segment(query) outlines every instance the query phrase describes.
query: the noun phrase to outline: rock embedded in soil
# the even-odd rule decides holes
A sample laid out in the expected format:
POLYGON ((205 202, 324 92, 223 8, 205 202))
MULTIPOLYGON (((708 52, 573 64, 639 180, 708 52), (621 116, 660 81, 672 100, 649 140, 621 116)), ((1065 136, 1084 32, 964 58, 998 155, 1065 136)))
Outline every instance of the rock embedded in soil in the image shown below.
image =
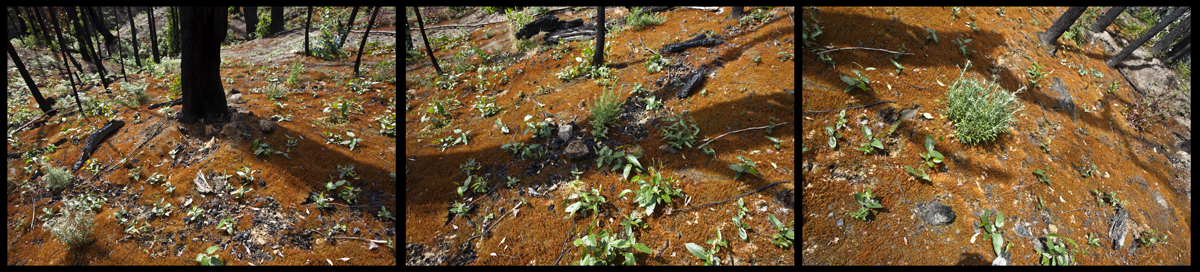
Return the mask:
POLYGON ((572 162, 578 162, 583 160, 590 152, 586 146, 583 142, 579 140, 574 141, 570 142, 565 150, 564 155, 567 156, 568 160, 572 162))
POLYGON ((259 120, 260 129, 264 132, 266 133, 270 133, 276 130, 278 126, 275 122, 266 119, 263 119, 259 120))
POLYGON ((920 205, 918 209, 918 213, 925 222, 932 225, 947 225, 953 222, 956 218, 955 212, 954 212, 952 207, 943 205, 943 204, 934 202, 920 205))
POLYGON ((1057 109, 1061 109, 1071 114, 1073 120, 1078 120, 1079 116, 1078 112, 1069 91, 1059 77, 1054 77, 1052 81, 1051 88, 1053 95, 1052 97, 1055 101, 1057 109))

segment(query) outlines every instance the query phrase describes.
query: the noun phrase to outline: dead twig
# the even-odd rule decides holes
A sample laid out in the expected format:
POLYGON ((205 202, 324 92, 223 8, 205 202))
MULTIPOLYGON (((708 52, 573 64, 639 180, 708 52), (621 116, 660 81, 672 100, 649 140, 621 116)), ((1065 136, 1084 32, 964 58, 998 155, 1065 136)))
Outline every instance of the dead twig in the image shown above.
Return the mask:
MULTIPOLYGON (((731 81, 739 76, 750 64, 750 62, 748 62, 732 79, 731 77, 731 81)), ((755 58, 758 58, 761 53, 766 50, 765 45, 764 47, 759 53, 755 55, 755 58)))
MULTIPOLYGON (((846 48, 838 48, 824 51, 816 53, 817 54, 822 54, 834 51, 845 50, 853 49, 870 50, 880 51, 887 52, 895 54, 910 55, 916 55, 912 53, 902 53, 888 50, 875 48, 857 47, 848 47, 846 48)), ((825 47, 828 48, 830 47, 825 47)))
POLYGON ((641 36, 639 34, 639 42, 642 44, 643 48, 644 48, 656 54, 660 54, 658 52, 654 50, 647 47, 646 46, 642 40, 641 36))
POLYGON ((704 143, 699 146, 703 146, 715 140, 730 134, 749 130, 769 128, 786 124, 790 123, 788 122, 782 122, 784 123, 776 124, 774 126, 768 125, 769 126, 755 127, 742 129, 726 133, 719 136, 710 140, 705 141, 704 143))
POLYGON ((893 103, 896 101, 888 100, 886 101, 880 101, 864 105, 844 108, 826 111, 806 111, 802 113, 822 113, 835 112, 843 110, 862 108, 871 106, 883 103, 887 103, 891 102, 893 103))
POLYGON ((387 243, 387 241, 385 240, 374 240, 361 238, 353 237, 329 237, 327 238, 334 239, 354 239, 366 241, 376 243, 387 243))
POLYGON ((673 214, 677 212, 681 212, 698 208, 722 203, 737 199, 747 195, 761 191, 774 185, 786 182, 787 181, 779 181, 761 187, 753 191, 745 193, 723 201, 715 202, 710 203, 690 208, 684 209, 673 209, 667 212, 667 214, 673 214))

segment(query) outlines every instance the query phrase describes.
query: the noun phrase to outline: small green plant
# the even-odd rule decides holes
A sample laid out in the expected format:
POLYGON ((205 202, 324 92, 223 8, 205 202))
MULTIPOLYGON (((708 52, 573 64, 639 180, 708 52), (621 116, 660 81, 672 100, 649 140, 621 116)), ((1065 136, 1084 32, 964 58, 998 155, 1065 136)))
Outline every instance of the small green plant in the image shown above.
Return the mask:
POLYGON ((637 209, 634 209, 630 215, 621 215, 627 219, 623 221, 619 224, 626 227, 627 233, 632 233, 633 227, 638 227, 643 228, 647 227, 643 221, 643 216, 639 213, 637 209))
POLYGON ((129 171, 128 176, 135 181, 141 180, 140 179, 140 174, 142 170, 140 165, 129 171))
POLYGON ((909 166, 905 165, 905 170, 912 175, 918 178, 923 179, 927 181, 930 181, 929 177, 927 173, 925 173, 925 169, 924 166, 919 167, 918 170, 915 170, 909 166))
POLYGON ((979 30, 978 25, 973 22, 967 22, 966 24, 971 28, 974 30, 978 31, 979 30))
POLYGON ((1080 168, 1080 173, 1081 177, 1086 178, 1090 177, 1091 176, 1095 173, 1097 173, 1097 169, 1095 165, 1090 163, 1091 167, 1092 168, 1080 168))
POLYGON ((319 209, 323 209, 331 206, 327 203, 331 199, 324 197, 324 192, 320 192, 318 196, 314 199, 314 203, 316 204, 319 209))
POLYGON ((49 229, 58 241, 63 244, 73 248, 79 247, 93 240, 87 237, 93 232, 94 221, 94 213, 91 207, 81 199, 75 199, 69 199, 64 201, 64 206, 60 211, 60 216, 46 221, 43 226, 49 229))
POLYGON ((206 253, 198 253, 196 260, 203 266, 223 266, 223 263, 219 259, 219 255, 211 255, 215 252, 221 247, 217 246, 212 246, 206 249, 206 253))
POLYGON ((480 96, 476 96, 479 98, 478 102, 473 106, 480 111, 483 117, 487 117, 495 114, 500 111, 500 107, 495 104, 495 98, 491 98, 480 96))
POLYGON ((234 231, 234 225, 238 222, 233 218, 225 218, 220 221, 217 227, 217 229, 222 229, 226 231, 227 231, 227 233, 232 235, 234 231))
POLYGON ((937 163, 942 163, 944 156, 939 152, 934 149, 934 140, 931 136, 927 135, 925 143, 928 153, 924 153, 919 155, 925 160, 927 166, 931 169, 933 169, 937 163))
POLYGON ((533 137, 536 138, 541 137, 546 138, 550 137, 552 130, 557 126, 553 126, 549 121, 543 120, 539 122, 530 122, 528 121, 534 117, 532 115, 528 115, 524 117, 524 122, 526 122, 526 129, 523 135, 527 134, 531 131, 535 132, 533 137))
POLYGON ((616 256, 624 256, 623 264, 628 265, 636 265, 636 259, 630 248, 649 254, 654 253, 645 245, 637 242, 635 237, 632 232, 627 232, 628 239, 620 239, 615 233, 611 233, 605 229, 597 234, 591 234, 574 240, 573 245, 580 248, 582 259, 576 263, 580 265, 605 265, 614 263, 616 256))
POLYGON ((956 42, 955 40, 954 43, 958 44, 960 48, 961 53, 965 56, 968 54, 966 47, 967 47, 966 43, 968 43, 972 41, 972 39, 966 39, 965 41, 960 38, 956 38, 956 42))
MULTIPOLYGON (((868 85, 871 83, 868 77, 863 75, 859 70, 851 70, 859 77, 854 77, 840 76, 841 79, 848 84, 844 92, 849 92, 856 88, 864 90, 872 90, 868 85)), ((873 67, 869 67, 865 70, 870 71, 876 69, 873 67)))
POLYGON ((622 175, 623 179, 628 179, 631 170, 635 168, 632 167, 637 165, 639 174, 642 167, 637 159, 643 155, 641 154, 628 154, 624 151, 615 151, 610 149, 606 146, 602 146, 597 152, 597 168, 601 167, 606 163, 613 166, 610 171, 615 171, 623 166, 624 170, 622 175))
POLYGON ((1009 132, 1008 126, 1014 121, 1014 116, 1025 107, 1016 100, 1016 94, 1025 88, 1011 94, 1005 91, 998 85, 987 86, 986 82, 970 78, 964 81, 962 77, 970 64, 969 59, 958 80, 951 84, 947 99, 947 115, 957 129, 956 134, 963 143, 974 144, 995 140, 998 134, 1009 132))
MULTIPOLYGON (((356 165, 350 164, 346 165, 338 165, 337 170, 338 178, 342 179, 346 177, 349 177, 355 180, 359 180, 354 171, 356 165)), ((477 163, 474 163, 474 159, 472 157, 465 166, 475 165, 473 169, 478 169, 477 163)), ((460 166, 462 169, 464 166, 460 166)))
MULTIPOLYGON (((772 144, 777 150, 781 148, 781 143, 786 142, 784 141, 773 137, 767 136, 763 136, 765 137, 772 142, 772 144)), ((880 144, 879 148, 882 149, 882 147, 880 144)), ((875 140, 876 143, 879 140, 875 140)))
MULTIPOLYGON (((654 167, 650 167, 651 174, 646 176, 638 175, 632 179, 640 185, 636 193, 638 197, 635 200, 638 204, 640 208, 645 208, 645 214, 649 215, 653 214, 658 204, 670 204, 672 196, 679 197, 683 197, 681 189, 675 188, 670 183, 677 181, 671 178, 665 179, 662 178, 662 173, 655 171, 654 167)), ((619 194, 618 198, 633 191, 628 188, 619 194)))
POLYGON ((237 198, 239 198, 239 199, 244 196, 244 194, 253 190, 252 188, 246 188, 243 186, 239 188, 239 189, 232 192, 231 195, 233 195, 237 198))
POLYGON ((63 188, 70 184, 73 178, 70 172, 63 168, 54 167, 48 163, 43 163, 43 168, 46 174, 44 179, 47 181, 46 188, 52 190, 63 188))
POLYGON ((756 167, 755 163, 751 161, 746 159, 739 155, 735 157, 743 162, 740 164, 730 164, 729 167, 735 171, 735 180, 740 177, 741 173, 746 173, 752 175, 759 176, 758 171, 754 168, 756 167))
POLYGON ((1052 182, 1051 181, 1048 177, 1049 165, 1047 165, 1045 170, 1039 169, 1037 169, 1033 170, 1033 174, 1034 174, 1038 177, 1039 181, 1042 181, 1047 183, 1047 184, 1052 186, 1052 182))
POLYGON ((204 210, 197 205, 198 206, 193 206, 192 208, 187 211, 187 220, 185 220, 189 222, 194 221, 204 215, 203 214, 204 210))
MULTIPOLYGON (((786 248, 792 244, 794 240, 794 229, 790 228, 786 228, 773 214, 769 214, 770 221, 775 228, 777 229, 778 233, 772 235, 772 243, 782 248, 786 248)), ((790 223, 794 226, 794 221, 790 223)))
POLYGON ((1029 76, 1030 80, 1030 83, 1038 87, 1042 87, 1038 81, 1045 76, 1045 72, 1042 71, 1042 67, 1035 61, 1026 72, 1029 76))
POLYGON ((593 121, 590 122, 594 128, 592 131, 593 136, 607 138, 607 130, 614 122, 618 117, 621 105, 625 102, 619 96, 620 92, 610 88, 604 88, 612 92, 602 91, 602 95, 596 100, 590 102, 593 121))
POLYGON ((270 145, 265 142, 267 141, 259 141, 263 139, 255 139, 252 145, 255 150, 254 153, 256 155, 266 155, 269 157, 270 153, 282 154, 282 152, 276 151, 270 148, 270 145))
POLYGON ((1096 200, 1100 206, 1105 204, 1104 200, 1104 196, 1106 196, 1101 192, 1095 189, 1093 189, 1092 192, 1095 196, 1096 200))
MULTIPOLYGON (((1092 233, 1088 233, 1085 237, 1086 240, 1088 245, 1095 247, 1103 247, 1100 243, 1100 238, 1097 236, 1093 236, 1092 233)), ((1086 254, 1086 249, 1085 252, 1086 254)))
POLYGON ((454 213, 459 217, 463 217, 468 213, 471 208, 470 205, 456 201, 455 202, 451 208, 450 211, 454 213))
POLYGON ((777 55, 781 55, 780 58, 780 62, 782 62, 786 61, 790 59, 794 59, 794 54, 785 52, 777 52, 777 55))
POLYGON ((897 75, 901 74, 902 70, 906 68, 894 60, 888 60, 890 61, 897 67, 896 72, 897 75))
POLYGON ((864 154, 869 154, 876 149, 883 150, 884 148, 881 141, 877 139, 874 139, 872 132, 865 124, 862 127, 864 134, 865 139, 866 137, 866 142, 860 144, 859 150, 864 152, 864 154))
POLYGON ((737 214, 731 218, 734 224, 734 225, 738 230, 738 234, 741 239, 747 240, 747 233, 746 229, 751 227, 751 226, 741 221, 742 218, 744 218, 749 210, 744 206, 744 202, 740 197, 738 201, 737 214))
POLYGON ((861 192, 853 194, 855 201, 860 205, 860 209, 856 212, 850 213, 851 217, 864 221, 867 221, 869 215, 878 213, 878 211, 872 209, 884 208, 883 206, 874 199, 870 188, 867 188, 865 192, 861 192))
POLYGON ((666 141, 676 149, 682 149, 684 145, 690 148, 700 130, 692 118, 691 129, 688 128, 689 124, 686 122, 685 117, 691 118, 689 116, 685 116, 685 113, 681 112, 676 115, 677 116, 663 118, 664 121, 672 125, 661 129, 663 135, 662 139, 666 141))
POLYGON ((706 250, 702 247, 693 243, 686 243, 685 246, 693 255, 705 261, 704 265, 720 266, 720 259, 714 255, 716 251, 710 252, 706 250))
POLYGON ((1146 247, 1152 247, 1156 244, 1165 242, 1168 238, 1165 233, 1161 236, 1155 236, 1155 230, 1149 229, 1142 233, 1139 239, 1136 240, 1146 247))
POLYGON ((1042 257, 1040 262, 1042 265, 1057 266, 1066 266, 1073 265, 1074 261, 1071 255, 1068 251, 1065 243, 1060 239, 1065 239, 1073 245, 1078 246, 1072 239, 1064 237, 1054 234, 1047 234, 1045 239, 1046 241, 1047 250, 1045 251, 1035 247, 1035 249, 1042 257))
POLYGON ((1050 144, 1052 141, 1052 137, 1051 139, 1047 139, 1047 142, 1042 143, 1039 145, 1044 152, 1045 153, 1049 153, 1050 148, 1050 144))
POLYGON ((669 58, 664 58, 659 54, 656 53, 648 58, 645 64, 648 74, 653 74, 658 72, 662 70, 671 63, 669 58))
MULTIPOLYGON (((345 201, 352 204, 356 203, 356 199, 357 195, 361 190, 361 189, 350 186, 346 186, 339 195, 345 201)), ((486 185, 486 182, 481 182, 476 185, 481 188, 484 187, 478 185, 486 185)))
POLYGON ((386 206, 381 206, 381 211, 377 212, 377 217, 381 218, 382 219, 392 221, 390 220, 395 220, 395 219, 392 213, 386 210, 386 206))
POLYGON ((1004 226, 1004 216, 1002 212, 996 209, 996 216, 994 220, 989 220, 991 217, 991 210, 987 210, 984 214, 980 214, 980 227, 987 232, 985 240, 991 239, 996 256, 1002 256, 1002 252, 1004 244, 1004 240, 1001 234, 1002 227, 1004 226))
POLYGON ((936 30, 925 27, 925 30, 929 33, 927 36, 927 40, 929 40, 931 39, 935 41, 935 43, 939 42, 936 34, 936 30))
POLYGON ((263 88, 263 92, 266 97, 271 100, 274 100, 282 98, 286 96, 287 89, 283 85, 279 84, 269 84, 263 88))
MULTIPOLYGON (((597 188, 592 188, 590 193, 587 191, 582 190, 578 193, 573 194, 563 201, 563 204, 566 212, 570 213, 569 218, 573 218, 574 213, 578 211, 585 211, 590 208, 594 214, 598 214, 599 207, 607 202, 606 198, 600 194, 600 192, 597 188), (565 204, 570 200, 574 200, 579 198, 579 200, 569 205, 565 204)), ((586 216, 586 212, 580 213, 586 216)))
POLYGON ((507 182, 506 186, 510 188, 514 187, 516 184, 520 182, 520 180, 511 176, 508 176, 507 178, 507 182))

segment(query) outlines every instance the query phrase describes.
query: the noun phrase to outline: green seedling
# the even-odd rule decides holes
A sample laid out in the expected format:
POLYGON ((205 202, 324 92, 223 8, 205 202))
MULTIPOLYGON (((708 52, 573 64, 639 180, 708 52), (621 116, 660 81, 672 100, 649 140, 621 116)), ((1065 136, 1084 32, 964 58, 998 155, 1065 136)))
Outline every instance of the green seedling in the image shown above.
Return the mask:
MULTIPOLYGON (((1047 252, 1037 248, 1034 249, 1042 256, 1041 265, 1058 266, 1066 266, 1074 264, 1074 260, 1068 251, 1065 243, 1061 240, 1059 235, 1053 234, 1048 234, 1045 239, 1046 240, 1047 252)), ((1077 247, 1077 245, 1071 238, 1061 237, 1077 247)))
POLYGON ((340 186, 344 185, 347 182, 344 180, 340 180, 336 182, 336 183, 332 181, 328 182, 327 183, 325 187, 327 188, 327 191, 331 191, 335 189, 340 186))
POLYGON ((968 43, 972 41, 972 39, 966 39, 965 41, 960 38, 956 38, 956 41, 953 41, 960 46, 960 51, 965 57, 968 53, 966 47, 967 47, 966 43, 968 43))
POLYGON ((245 188, 244 186, 240 188, 231 193, 233 195, 240 199, 244 194, 253 190, 252 188, 245 188))
MULTIPOLYGON (((571 213, 567 218, 572 218, 575 212, 583 210, 591 209, 594 214, 598 214, 599 207, 608 201, 601 195, 599 190, 595 188, 591 188, 591 193, 582 190, 578 193, 570 195, 563 203, 566 212, 571 213), (580 199, 571 205, 566 205, 566 201, 580 199)), ((580 214, 586 216, 586 211, 580 214)))
POLYGON ((871 209, 883 208, 883 206, 874 199, 870 188, 867 188, 865 192, 861 192, 853 194, 855 201, 860 205, 860 209, 857 212, 849 214, 854 218, 864 221, 868 221, 868 216, 879 212, 871 209))
POLYGON ((1037 169, 1033 170, 1033 174, 1034 174, 1039 177, 1038 178, 1040 182, 1041 181, 1048 183, 1047 184, 1052 186, 1051 180, 1048 177, 1049 166, 1047 165, 1045 170, 1037 169))
MULTIPOLYGON (((339 194, 343 199, 345 201, 352 204, 356 203, 356 198, 357 194, 361 191, 361 189, 349 186, 345 186, 340 194, 339 194)), ((485 182, 478 182, 477 185, 477 192, 480 188, 484 188, 484 186, 479 186, 487 184, 485 182)))
POLYGON ((1136 241, 1147 247, 1152 247, 1156 244, 1165 242, 1167 239, 1166 233, 1161 236, 1155 236, 1155 230, 1151 229, 1142 233, 1140 238, 1136 241))
POLYGON ((507 187, 511 188, 517 184, 520 180, 511 176, 508 176, 507 179, 507 187))
POLYGON ((741 222, 741 220, 746 214, 749 211, 744 205, 743 199, 739 198, 738 203, 738 207, 736 215, 731 218, 734 223, 734 227, 738 228, 738 234, 741 239, 747 240, 747 233, 746 229, 751 227, 750 225, 745 223, 741 222))
POLYGON ((606 163, 613 166, 610 171, 615 171, 623 166, 624 170, 622 175, 623 179, 628 179, 631 170, 635 168, 632 167, 637 165, 639 174, 642 167, 637 159, 643 155, 641 154, 632 154, 634 153, 627 154, 623 151, 617 151, 615 152, 606 146, 604 146, 597 151, 598 158, 596 159, 597 163, 597 167, 601 167, 606 163), (626 163, 622 163, 623 160, 626 163))
POLYGON ((330 206, 327 202, 332 199, 328 199, 324 197, 324 192, 320 192, 318 196, 315 198, 314 202, 320 210, 326 208, 330 206))
POLYGON ((751 174, 752 175, 759 176, 758 171, 754 168, 756 167, 755 163, 751 161, 746 159, 739 155, 737 158, 743 162, 740 164, 730 164, 729 167, 735 171, 735 181, 743 173, 751 174))
POLYGON ((985 241, 990 238, 993 242, 993 245, 996 256, 1002 256, 1002 249, 1004 245, 1004 240, 1000 232, 1004 224, 1004 216, 1002 212, 996 209, 996 216, 994 220, 989 220, 992 211, 988 210, 985 213, 980 215, 981 227, 989 234, 985 237, 985 241))
POLYGON ((925 27, 925 30, 929 33, 927 36, 927 40, 929 40, 931 39, 935 41, 935 43, 939 42, 936 33, 936 31, 927 27, 925 27))
POLYGON ((500 128, 502 133, 505 134, 511 133, 508 127, 504 124, 503 124, 499 118, 495 120, 496 126, 500 128))
POLYGON ((927 166, 931 169, 935 168, 935 164, 940 163, 944 160, 944 156, 939 152, 934 149, 934 139, 927 135, 925 143, 928 153, 920 154, 920 155, 925 161, 927 166))
POLYGON ((927 181, 930 181, 929 177, 927 173, 925 173, 925 169, 923 166, 918 168, 920 170, 915 170, 909 166, 905 166, 905 170, 912 175, 918 178, 923 179, 927 181))
MULTIPOLYGON (((903 44, 898 48, 898 52, 894 54, 894 59, 898 60, 906 51, 906 47, 905 44, 903 44)), ((903 69, 902 67, 899 69, 903 69)), ((899 66, 899 64, 896 65, 899 66)))
POLYGON ((1044 153, 1048 153, 1050 149, 1050 144, 1052 141, 1052 139, 1048 139, 1047 142, 1041 143, 1040 146, 1044 152, 1044 153))
MULTIPOLYGON (((671 196, 683 198, 682 190, 672 186, 671 183, 677 181, 670 178, 664 179, 661 172, 657 172, 652 165, 649 170, 651 174, 644 177, 640 174, 635 176, 632 180, 639 184, 639 188, 636 193, 637 197, 635 200, 638 204, 640 208, 645 208, 644 214, 648 215, 653 214, 658 204, 671 204, 671 196)), ((619 194, 618 198, 633 191, 628 188, 619 194)))
POLYGON ((967 22, 966 24, 971 28, 976 31, 978 31, 979 30, 978 25, 973 22, 967 22))
POLYGON ((865 139, 866 137, 866 142, 860 144, 859 150, 864 152, 864 154, 868 154, 872 152, 876 149, 883 150, 884 148, 881 141, 875 138, 871 130, 864 124, 862 127, 864 134, 865 139))
MULTIPOLYGON (((785 142, 785 141, 772 137, 768 136, 764 136, 773 143, 772 144, 777 150, 781 148, 781 143, 785 142)), ((881 142, 878 148, 882 149, 882 147, 881 142)), ((879 142, 879 140, 875 140, 874 142, 879 142)))
POLYGON ((219 255, 211 255, 215 252, 221 247, 217 246, 212 246, 206 249, 206 253, 199 253, 196 258, 196 262, 197 260, 203 266, 223 266, 223 263, 219 259, 219 255))
POLYGON ((902 70, 906 68, 894 60, 888 60, 890 61, 897 67, 896 72, 897 75, 901 74, 902 70))
POLYGON ((232 218, 225 218, 220 221, 217 227, 218 229, 222 229, 226 230, 228 234, 232 234, 234 231, 234 226, 237 222, 232 218))
POLYGON ((384 207, 381 207, 381 211, 377 213, 377 217, 382 218, 380 219, 388 220, 390 221, 395 219, 392 213, 386 210, 386 206, 382 206, 384 207))
POLYGON ((202 216, 204 210, 197 205, 198 206, 194 206, 190 209, 189 209, 187 213, 188 215, 187 221, 194 221, 202 216))
POLYGON ((1103 247, 1100 243, 1100 238, 1097 236, 1093 236, 1092 233, 1088 233, 1086 237, 1085 237, 1087 241, 1088 245, 1090 245, 1094 247, 1103 247))
POLYGON ((780 62, 782 62, 786 61, 790 59, 794 59, 794 54, 785 52, 777 52, 777 55, 781 55, 780 58, 780 62))
POLYGON ((1099 205, 1104 205, 1104 194, 1095 189, 1093 189, 1092 192, 1095 196, 1096 200, 1097 201, 1099 205))
POLYGON ((705 261, 704 265, 713 265, 720 266, 720 260, 718 257, 714 256, 715 252, 710 252, 706 250, 702 247, 693 243, 686 243, 685 246, 693 255, 705 261))
POLYGON ((1045 73, 1041 71, 1042 67, 1038 63, 1034 62, 1031 66, 1029 70, 1026 71, 1030 78, 1030 83, 1038 87, 1041 87, 1040 83, 1037 82, 1044 77, 1045 73))
POLYGON ((469 205, 455 201, 455 202, 451 208, 450 211, 454 213, 459 217, 465 217, 465 216, 469 211, 471 209, 470 205, 469 205))
POLYGON ((686 116, 682 111, 673 117, 664 117, 663 120, 672 125, 662 128, 663 138, 661 138, 677 149, 682 149, 685 144, 688 148, 693 147, 693 143, 700 130, 696 124, 694 119, 690 122, 691 129, 689 129, 689 125, 685 118, 691 116, 686 116))
POLYGON ((531 115, 527 115, 524 119, 527 126, 525 131, 523 135, 527 134, 531 131, 535 132, 533 138, 541 137, 546 138, 550 137, 552 128, 550 125, 550 122, 546 121, 536 122, 530 122, 528 121, 534 117, 531 115))
POLYGON ((619 224, 626 227, 627 233, 632 233, 632 228, 634 227, 645 228, 646 226, 641 215, 639 213, 637 209, 634 209, 629 216, 621 215, 627 219, 623 221, 619 224))
MULTIPOLYGON (((769 214, 770 221, 775 228, 777 229, 778 233, 772 235, 772 243, 782 248, 785 248, 791 245, 794 238, 794 229, 790 228, 785 228, 783 224, 773 215, 775 214, 769 214)), ((794 226, 794 220, 792 223, 794 226)))
POLYGON ((1091 167, 1092 168, 1082 168, 1080 169, 1080 173, 1081 177, 1086 178, 1090 177, 1091 176, 1095 173, 1097 173, 1097 169, 1095 165, 1090 163, 1091 167))
POLYGON ((614 262, 616 256, 624 256, 624 265, 636 265, 636 259, 630 248, 649 254, 654 253, 645 245, 637 242, 635 237, 632 232, 627 232, 629 239, 621 239, 614 233, 604 230, 597 234, 591 234, 574 240, 573 245, 577 247, 582 245, 581 250, 582 259, 576 263, 580 265, 606 265, 614 262))
MULTIPOLYGON (((840 76, 841 79, 848 84, 844 92, 849 92, 856 88, 864 90, 873 90, 868 86, 870 82, 869 78, 865 76, 858 70, 852 70, 858 77, 853 78, 845 76, 840 76)), ((869 71, 875 69, 874 67, 870 67, 866 69, 869 71)))

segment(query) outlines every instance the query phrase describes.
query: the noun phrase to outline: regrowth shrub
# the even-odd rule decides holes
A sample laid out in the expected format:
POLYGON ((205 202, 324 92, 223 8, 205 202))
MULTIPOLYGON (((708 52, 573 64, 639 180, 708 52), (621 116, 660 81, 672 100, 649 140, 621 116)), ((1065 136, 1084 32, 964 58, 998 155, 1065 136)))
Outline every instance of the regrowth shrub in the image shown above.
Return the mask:
POLYGON ((610 88, 604 88, 612 92, 605 92, 596 100, 591 102, 592 107, 593 119, 591 122, 594 128, 593 133, 594 136, 607 138, 607 127, 611 126, 618 117, 620 108, 624 101, 620 99, 619 92, 610 88))
POLYGON ((993 82, 990 86, 986 81, 969 78, 964 80, 962 76, 971 64, 969 60, 959 78, 952 84, 948 96, 948 115, 953 123, 957 128, 957 135, 964 143, 973 144, 995 140, 997 134, 1007 132, 1007 128, 1013 121, 1013 116, 1025 107, 1018 102, 1015 95, 1025 88, 1020 89, 1015 93, 1009 93, 993 82))
POLYGON ((51 233, 63 244, 73 247, 77 247, 91 241, 88 237, 93 231, 93 221, 94 213, 91 208, 80 199, 71 198, 64 201, 64 205, 59 217, 51 219, 44 224, 44 227, 49 228, 51 233))

